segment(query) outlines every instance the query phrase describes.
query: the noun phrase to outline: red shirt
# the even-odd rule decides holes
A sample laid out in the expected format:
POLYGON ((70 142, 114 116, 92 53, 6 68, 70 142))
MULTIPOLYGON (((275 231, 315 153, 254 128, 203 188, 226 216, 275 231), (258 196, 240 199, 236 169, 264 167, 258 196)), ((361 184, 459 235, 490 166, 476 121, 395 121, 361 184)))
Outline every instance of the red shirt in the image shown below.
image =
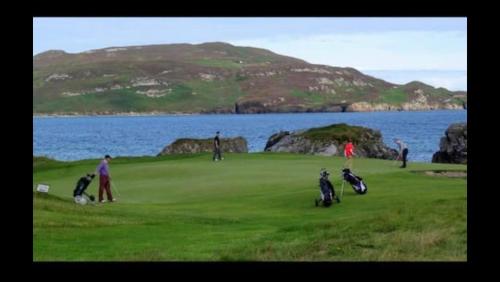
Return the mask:
POLYGON ((344 149, 344 154, 347 156, 352 156, 353 154, 353 145, 350 141, 349 143, 347 143, 344 149))

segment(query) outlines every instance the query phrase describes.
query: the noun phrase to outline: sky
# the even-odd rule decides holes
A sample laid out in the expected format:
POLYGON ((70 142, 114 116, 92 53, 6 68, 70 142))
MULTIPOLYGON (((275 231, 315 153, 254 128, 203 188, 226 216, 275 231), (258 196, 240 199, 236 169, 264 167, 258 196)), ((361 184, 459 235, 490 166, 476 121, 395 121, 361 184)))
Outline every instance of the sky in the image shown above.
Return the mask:
POLYGON ((467 18, 461 18, 33 18, 33 55, 53 49, 74 53, 95 49, 117 46, 181 43, 195 44, 218 41, 240 46, 248 46, 268 49, 276 53, 302 59, 310 63, 344 67, 353 67, 367 74, 396 83, 405 83, 415 80, 419 80, 437 87, 444 87, 453 90, 467 90, 467 18))

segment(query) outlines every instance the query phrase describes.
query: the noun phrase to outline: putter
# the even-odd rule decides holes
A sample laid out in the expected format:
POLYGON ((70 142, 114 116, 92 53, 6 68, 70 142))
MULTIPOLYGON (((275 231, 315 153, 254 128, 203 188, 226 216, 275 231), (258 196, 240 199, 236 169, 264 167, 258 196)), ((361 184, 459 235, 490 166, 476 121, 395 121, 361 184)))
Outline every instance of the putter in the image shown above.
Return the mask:
POLYGON ((116 184, 115 186, 114 181, 109 182, 111 183, 111 186, 114 191, 116 191, 117 194, 120 198, 121 196, 117 188, 116 189, 116 184))
POLYGON ((344 188, 345 180, 343 180, 341 190, 341 201, 343 201, 343 196, 344 188))
POLYGON ((398 160, 399 162, 399 156, 397 157, 396 158, 393 163, 392 166, 394 166, 397 162, 398 160))

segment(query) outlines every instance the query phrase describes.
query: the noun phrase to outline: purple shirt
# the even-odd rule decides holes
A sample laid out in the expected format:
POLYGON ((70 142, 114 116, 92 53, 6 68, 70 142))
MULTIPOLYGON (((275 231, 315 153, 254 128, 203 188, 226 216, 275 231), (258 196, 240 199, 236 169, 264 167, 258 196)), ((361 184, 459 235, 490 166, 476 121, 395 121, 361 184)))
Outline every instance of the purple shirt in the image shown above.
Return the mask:
POLYGON ((106 160, 102 160, 100 164, 99 165, 96 170, 98 171, 100 175, 104 175, 109 176, 108 163, 106 160))

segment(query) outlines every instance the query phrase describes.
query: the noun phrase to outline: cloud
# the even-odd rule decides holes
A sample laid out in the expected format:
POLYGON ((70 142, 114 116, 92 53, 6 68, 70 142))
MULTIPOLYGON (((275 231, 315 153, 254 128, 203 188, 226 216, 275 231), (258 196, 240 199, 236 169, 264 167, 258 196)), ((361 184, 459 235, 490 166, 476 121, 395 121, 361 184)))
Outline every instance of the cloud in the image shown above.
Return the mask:
POLYGON ((463 90, 467 91, 467 71, 449 71, 443 70, 439 71, 425 70, 360 70, 365 74, 388 81, 389 82, 399 84, 405 84, 412 81, 419 81, 437 87, 443 87, 449 90, 456 91, 463 90))
POLYGON ((390 31, 388 32, 381 32, 341 34, 325 34, 305 36, 281 36, 240 40, 228 40, 232 44, 242 46, 251 46, 269 49, 277 53, 300 58, 312 63, 346 67, 347 66, 362 69, 402 69, 467 70, 467 36, 465 32, 455 31, 390 31))
POLYGON ((426 77, 422 78, 422 81, 431 85, 435 87, 443 87, 450 90, 457 91, 462 90, 467 91, 467 75, 458 75, 460 76, 452 77, 442 76, 426 77))

